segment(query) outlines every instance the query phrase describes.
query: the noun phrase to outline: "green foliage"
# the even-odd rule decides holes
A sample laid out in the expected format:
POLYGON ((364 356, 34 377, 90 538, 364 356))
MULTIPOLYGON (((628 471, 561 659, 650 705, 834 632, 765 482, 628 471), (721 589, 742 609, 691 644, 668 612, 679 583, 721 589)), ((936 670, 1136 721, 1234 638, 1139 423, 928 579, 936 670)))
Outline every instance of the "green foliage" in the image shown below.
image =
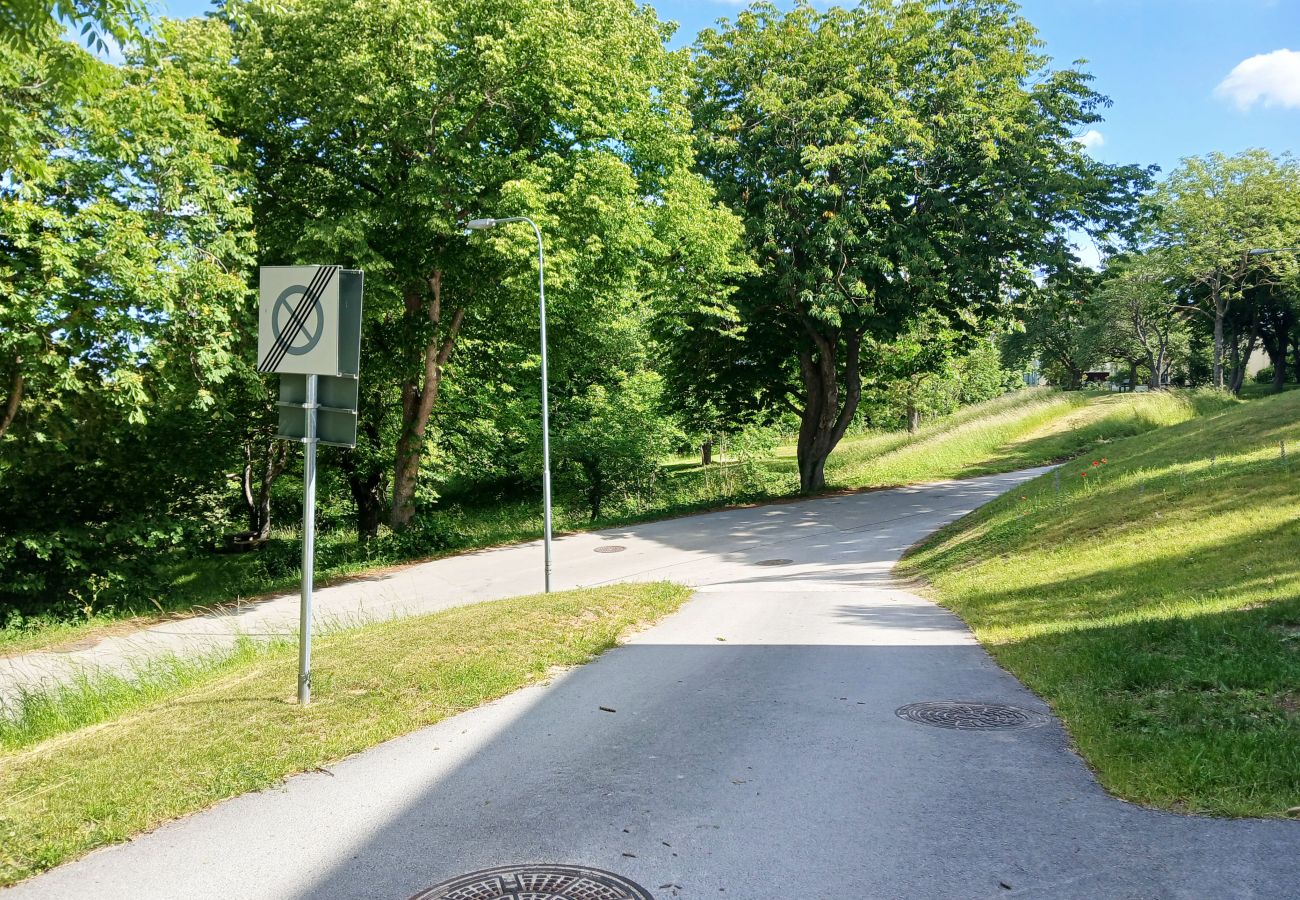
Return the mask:
MULTIPOLYGON (((1256 372, 1252 379, 1259 384, 1270 384, 1274 381, 1275 371, 1273 365, 1266 365, 1256 372)), ((1297 373, 1293 370, 1289 370, 1286 376, 1285 383, 1297 383, 1297 373)))
POLYGON ((50 105, 40 111, 44 172, 0 185, 0 374, 7 392, 0 429, 0 486, 6 497, 6 515, 0 523, 0 608, 69 604, 91 610, 102 593, 133 576, 148 552, 210 534, 223 523, 223 447, 206 441, 221 385, 241 364, 233 352, 237 331, 249 327, 245 271, 253 256, 241 178, 230 168, 236 147, 209 124, 213 100, 207 85, 189 78, 169 61, 145 63, 142 56, 112 73, 93 105, 50 105))
POLYGON ((1024 365, 1037 360, 1049 383, 1071 390, 1080 388, 1084 373, 1107 361, 1102 320, 1096 313, 1095 274, 1083 267, 1071 265, 1059 270, 1041 284, 1025 290, 1018 298, 1018 322, 1002 339, 1003 360, 1009 365, 1024 365))
POLYGON ((1167 257, 1206 319, 1213 324, 1213 379, 1216 386, 1238 387, 1243 373, 1243 337, 1253 346, 1255 314, 1247 293, 1266 284, 1280 284, 1297 277, 1300 266, 1293 252, 1257 257, 1249 252, 1294 247, 1300 231, 1300 162, 1287 153, 1276 157, 1261 149, 1251 149, 1231 157, 1218 153, 1187 159, 1160 186, 1151 201, 1152 240, 1166 251, 1167 257), (1232 378, 1225 377, 1225 365, 1235 363, 1232 378))
POLYGON ((640 373, 625 378, 611 387, 592 385, 583 393, 557 408, 555 448, 560 476, 576 486, 585 496, 592 520, 600 518, 603 504, 610 498, 622 494, 650 494, 661 463, 677 435, 676 429, 660 413, 661 379, 652 373, 640 373))
POLYGON ((1067 227, 1107 230, 1121 226, 1146 175, 1142 170, 1096 164, 1072 138, 1076 129, 1096 121, 1106 100, 1088 87, 1089 76, 1075 69, 1053 71, 1038 50, 1034 30, 1009 3, 874 0, 850 9, 819 10, 805 2, 784 13, 763 2, 699 37, 691 102, 697 121, 700 160, 726 202, 745 222, 747 242, 760 270, 736 295, 737 336, 750 365, 729 367, 728 379, 753 378, 749 389, 718 392, 717 402, 758 397, 770 406, 792 404, 803 418, 800 458, 804 490, 820 487, 825 459, 856 412, 863 340, 886 343, 936 317, 951 331, 980 333, 1000 314, 1007 290, 1029 290, 1037 267, 1063 264, 1069 257, 1067 227))
POLYGON ((541 226, 546 247, 555 393, 562 398, 609 379, 611 367, 630 372, 645 354, 640 325, 651 302, 670 295, 683 302, 709 294, 730 266, 737 227, 712 201, 708 187, 693 172, 681 59, 663 48, 670 31, 648 9, 620 0, 586 3, 580 16, 563 0, 388 3, 372 0, 345 5, 311 0, 274 10, 255 3, 236 8, 233 67, 223 83, 235 127, 254 172, 258 231, 266 263, 328 260, 367 270, 362 446, 347 460, 350 486, 372 524, 390 489, 393 527, 410 525, 422 464, 485 441, 496 453, 475 452, 497 470, 521 446, 509 423, 481 413, 536 393, 536 246, 526 225, 465 236, 468 219, 527 213, 541 226))
POLYGON ((51 108, 69 106, 94 98, 112 79, 112 68, 63 37, 64 28, 71 30, 82 44, 102 57, 109 51, 109 40, 120 47, 136 46, 142 39, 145 26, 145 4, 139 0, 9 0, 0 6, 0 168, 13 183, 48 174, 49 158, 44 147, 57 127, 44 113, 51 108))

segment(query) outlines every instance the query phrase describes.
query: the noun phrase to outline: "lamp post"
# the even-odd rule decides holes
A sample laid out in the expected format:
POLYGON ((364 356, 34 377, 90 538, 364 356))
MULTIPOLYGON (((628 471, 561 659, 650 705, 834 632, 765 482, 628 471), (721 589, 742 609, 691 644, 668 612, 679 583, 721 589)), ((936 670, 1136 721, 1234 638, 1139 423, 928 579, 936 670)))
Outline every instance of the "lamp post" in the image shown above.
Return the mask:
POLYGON ((1300 252, 1300 247, 1287 247, 1285 248, 1254 248, 1246 251, 1246 256, 1250 257, 1263 256, 1291 252, 1300 252))
POLYGON ((484 218, 471 220, 467 227, 472 230, 488 230, 498 225, 525 222, 531 226, 536 236, 538 253, 541 368, 541 388, 544 510, 544 592, 549 593, 551 589, 552 496, 549 438, 548 372, 547 356, 546 307, 544 289, 544 257, 542 235, 538 226, 530 218, 523 216, 501 218, 484 218))

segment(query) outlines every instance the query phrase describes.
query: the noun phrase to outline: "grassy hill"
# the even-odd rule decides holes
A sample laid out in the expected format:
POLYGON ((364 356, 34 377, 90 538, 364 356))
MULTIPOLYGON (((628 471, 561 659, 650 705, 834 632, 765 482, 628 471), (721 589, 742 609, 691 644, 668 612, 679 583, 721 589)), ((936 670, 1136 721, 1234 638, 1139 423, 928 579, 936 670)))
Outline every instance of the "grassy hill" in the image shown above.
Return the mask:
POLYGON ((1060 470, 1059 491, 1054 474, 1042 477, 935 535, 903 562, 904 572, 929 579, 935 598, 961 615, 1000 662, 1053 705, 1105 787, 1128 799, 1181 811, 1277 816, 1300 805, 1300 465, 1300 396, 1299 392, 1213 409, 1211 400, 1188 399, 1208 407, 1202 416, 1102 446, 1060 470))

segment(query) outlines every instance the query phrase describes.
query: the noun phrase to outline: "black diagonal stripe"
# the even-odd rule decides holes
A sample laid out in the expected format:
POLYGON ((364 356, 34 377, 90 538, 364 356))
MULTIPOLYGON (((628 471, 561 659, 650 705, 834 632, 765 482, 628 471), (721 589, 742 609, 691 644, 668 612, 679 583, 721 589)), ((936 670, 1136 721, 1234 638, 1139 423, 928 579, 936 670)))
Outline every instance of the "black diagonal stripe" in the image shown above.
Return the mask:
POLYGON ((259 368, 263 371, 275 371, 302 330, 337 268, 333 266, 321 266, 317 271, 307 288, 302 299, 285 325, 273 346, 259 368))
MULTIPOLYGON (((312 307, 312 297, 325 272, 325 267, 318 267, 315 273, 305 289, 303 297, 293 311, 258 368, 262 371, 274 371, 282 359, 285 350, 296 337, 299 327, 294 324, 301 317, 305 323, 306 314, 312 307), (286 335, 290 336, 286 343, 286 335)), ((272 315, 272 324, 274 324, 274 309, 272 315)))
POLYGON ((270 355, 271 369, 278 369, 289 349, 301 331, 333 274, 333 267, 323 266, 318 268, 302 299, 283 329, 270 355))

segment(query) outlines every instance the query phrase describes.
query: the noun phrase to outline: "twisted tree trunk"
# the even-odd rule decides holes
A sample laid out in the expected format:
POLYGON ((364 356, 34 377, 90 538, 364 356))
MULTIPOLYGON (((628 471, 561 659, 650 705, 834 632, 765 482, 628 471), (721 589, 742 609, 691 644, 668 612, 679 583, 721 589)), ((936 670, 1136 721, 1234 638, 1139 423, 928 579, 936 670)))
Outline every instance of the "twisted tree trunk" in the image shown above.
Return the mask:
POLYGON ((843 436, 857 408, 861 395, 860 353, 862 336, 861 332, 852 332, 845 338, 844 389, 841 399, 837 353, 840 335, 837 329, 825 334, 817 331, 810 319, 804 317, 804 324, 813 342, 813 348, 801 350, 798 355, 805 396, 797 447, 797 453, 801 493, 817 492, 825 487, 825 463, 831 452, 843 436))
POLYGON ((449 326, 442 330, 442 271, 436 271, 428 281, 428 291, 408 290, 405 296, 406 314, 412 325, 418 325, 421 317, 426 316, 432 328, 423 350, 423 364, 420 376, 408 378, 402 385, 402 430, 396 446, 390 527, 400 529, 409 523, 415 512, 414 501, 427 426, 437 398, 444 368, 453 350, 465 313, 464 307, 455 309, 449 326))

